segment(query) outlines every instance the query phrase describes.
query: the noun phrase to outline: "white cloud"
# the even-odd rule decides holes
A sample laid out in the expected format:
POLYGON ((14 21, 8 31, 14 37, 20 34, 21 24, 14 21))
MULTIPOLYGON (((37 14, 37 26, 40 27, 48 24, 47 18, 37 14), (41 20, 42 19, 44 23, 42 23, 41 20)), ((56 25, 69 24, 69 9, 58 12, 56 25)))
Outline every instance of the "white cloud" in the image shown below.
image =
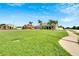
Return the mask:
POLYGON ((70 22, 76 20, 75 18, 62 18, 61 21, 66 22, 70 22))
POLYGON ((63 16, 65 17, 61 19, 61 21, 68 22, 75 21, 79 19, 79 4, 70 4, 70 6, 69 6, 65 8, 65 7, 60 10, 62 12, 66 14, 66 16, 63 16))
POLYGON ((79 4, 70 4, 70 6, 66 8, 62 8, 61 11, 67 14, 72 15, 72 14, 75 15, 79 15, 79 4))
POLYGON ((25 4, 23 3, 9 3, 6 5, 13 6, 21 6, 25 4))

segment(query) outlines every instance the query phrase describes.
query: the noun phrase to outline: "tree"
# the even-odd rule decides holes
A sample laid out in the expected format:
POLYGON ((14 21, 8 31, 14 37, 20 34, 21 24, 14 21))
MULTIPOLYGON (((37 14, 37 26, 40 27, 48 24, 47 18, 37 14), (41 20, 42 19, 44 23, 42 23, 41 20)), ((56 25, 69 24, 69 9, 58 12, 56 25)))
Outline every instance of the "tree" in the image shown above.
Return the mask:
POLYGON ((55 20, 51 20, 51 18, 48 22, 48 24, 50 24, 51 26, 52 23, 57 24, 59 22, 55 20))
POLYGON ((70 27, 66 27, 65 29, 72 29, 70 27))
POLYGON ((30 24, 34 23, 30 21, 29 24, 30 24))
POLYGON ((61 25, 57 27, 62 28, 64 29, 64 26, 61 25))
POLYGON ((40 20, 38 20, 38 22, 41 26, 42 25, 42 21, 40 20))
POLYGON ((38 22, 40 25, 40 29, 42 29, 42 21, 40 20, 38 20, 38 22))
POLYGON ((73 26, 72 29, 76 29, 76 26, 73 26))
POLYGON ((77 26, 77 29, 79 29, 79 26, 77 26))

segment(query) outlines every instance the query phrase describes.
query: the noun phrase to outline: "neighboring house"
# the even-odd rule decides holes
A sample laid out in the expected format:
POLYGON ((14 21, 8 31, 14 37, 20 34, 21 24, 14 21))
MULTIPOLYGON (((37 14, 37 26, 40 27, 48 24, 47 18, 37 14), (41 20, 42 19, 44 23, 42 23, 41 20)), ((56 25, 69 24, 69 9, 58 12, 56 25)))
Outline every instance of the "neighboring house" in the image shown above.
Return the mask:
POLYGON ((0 29, 3 30, 14 29, 14 25, 10 24, 0 24, 0 29))
POLYGON ((50 25, 46 23, 42 23, 42 25, 41 25, 43 29, 49 29, 54 30, 58 28, 58 24, 53 23, 50 25))
POLYGON ((33 29, 35 28, 31 25, 33 24, 29 24, 25 25, 21 28, 24 29, 33 29))
POLYGON ((50 25, 46 23, 42 23, 41 25, 33 26, 31 25, 33 24, 28 24, 23 26, 22 29, 43 29, 56 30, 58 28, 58 24, 53 23, 50 25))

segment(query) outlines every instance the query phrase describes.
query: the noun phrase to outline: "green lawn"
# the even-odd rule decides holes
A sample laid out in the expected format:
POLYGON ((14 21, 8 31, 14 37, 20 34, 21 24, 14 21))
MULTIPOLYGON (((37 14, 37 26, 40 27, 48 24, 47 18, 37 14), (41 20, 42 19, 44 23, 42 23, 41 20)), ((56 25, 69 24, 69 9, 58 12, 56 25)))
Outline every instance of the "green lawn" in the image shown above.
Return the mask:
POLYGON ((75 34, 79 35, 79 32, 75 32, 75 34))
POLYGON ((44 30, 25 30, 19 31, 20 30, 16 31, 3 31, 1 32, 0 30, 0 55, 5 56, 60 56, 58 55, 62 56, 71 55, 63 49, 59 44, 58 42, 59 40, 60 39, 65 36, 67 36, 67 33, 64 31, 58 31, 44 30))
POLYGON ((73 31, 75 30, 69 30, 78 35, 79 35, 79 32, 73 31))

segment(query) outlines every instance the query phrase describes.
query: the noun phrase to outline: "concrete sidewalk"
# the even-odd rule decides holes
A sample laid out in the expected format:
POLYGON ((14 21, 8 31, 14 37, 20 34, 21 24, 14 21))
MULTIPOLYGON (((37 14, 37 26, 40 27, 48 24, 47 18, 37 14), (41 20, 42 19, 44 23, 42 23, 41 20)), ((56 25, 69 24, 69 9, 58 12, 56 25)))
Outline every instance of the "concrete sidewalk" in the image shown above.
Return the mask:
POLYGON ((77 43, 78 36, 72 32, 67 30, 67 31, 69 35, 70 36, 65 37, 61 39, 60 38, 59 44, 68 52, 72 55, 75 56, 79 56, 79 45, 77 43))

